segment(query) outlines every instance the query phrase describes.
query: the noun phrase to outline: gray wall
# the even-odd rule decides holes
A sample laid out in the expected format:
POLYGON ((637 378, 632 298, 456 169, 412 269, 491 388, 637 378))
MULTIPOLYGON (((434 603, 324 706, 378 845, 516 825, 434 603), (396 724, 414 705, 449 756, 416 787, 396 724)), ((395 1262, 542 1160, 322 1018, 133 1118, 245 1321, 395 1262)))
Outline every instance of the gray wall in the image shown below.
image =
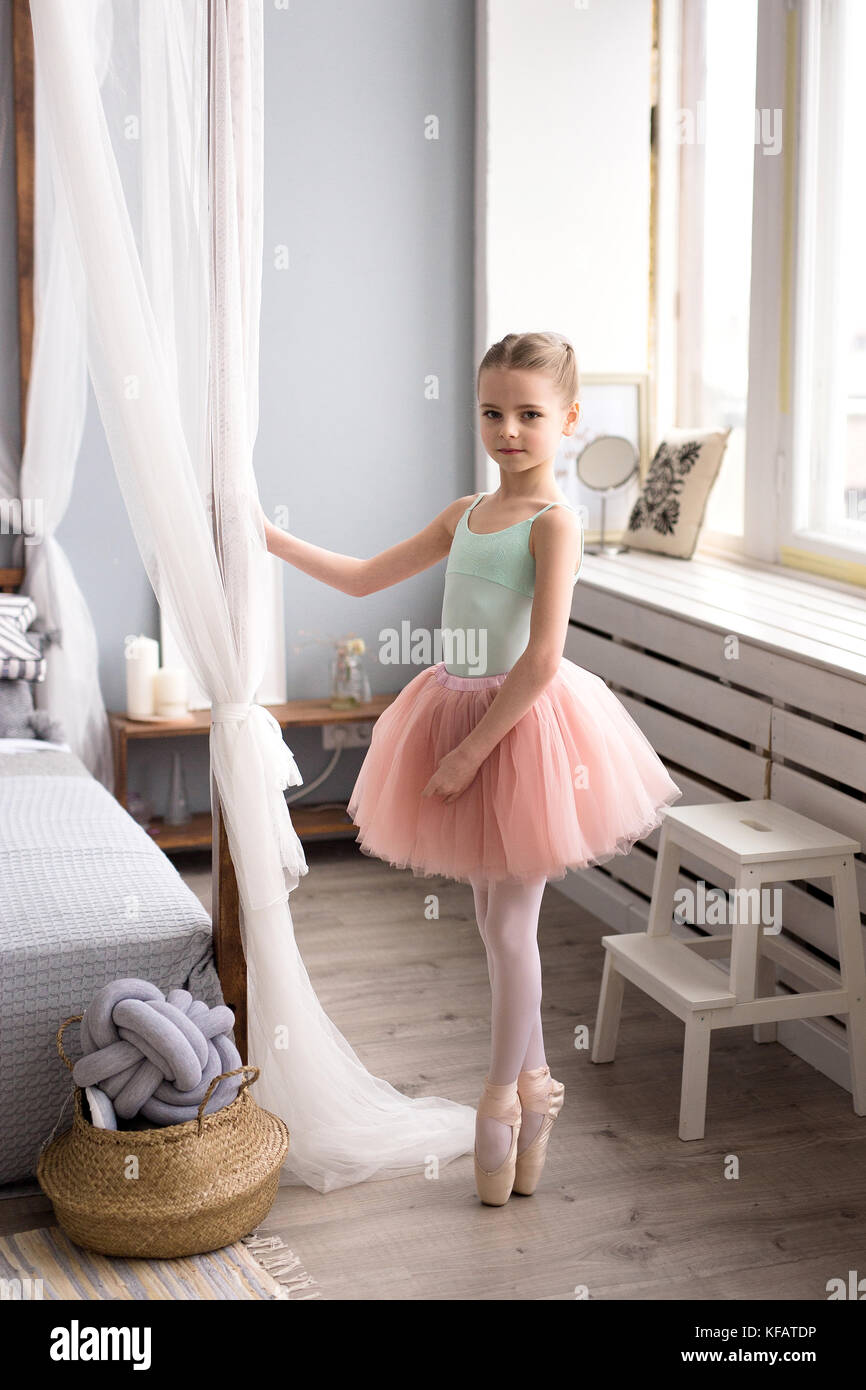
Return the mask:
MULTIPOLYGON (((260 424, 254 463, 265 512, 287 505, 291 530, 317 545, 357 556, 369 556, 416 532, 453 498, 472 489, 475 428, 472 321, 474 82, 474 3, 459 0, 293 0, 286 11, 265 0, 265 256, 262 315, 260 424), (439 400, 425 400, 425 377, 439 376, 439 400), (427 115, 439 119, 439 140, 424 139, 427 115), (275 247, 288 246, 289 270, 275 267, 275 247)), ((108 708, 124 704, 123 637, 130 632, 160 636, 156 604, 136 549, 92 398, 74 496, 58 533, 91 608, 100 644, 100 681, 108 708)), ((313 697, 327 690, 326 647, 303 644, 301 632, 325 636, 352 631, 364 636, 373 691, 399 689, 419 669, 378 664, 378 631, 403 622, 432 628, 438 624, 445 562, 397 587, 354 600, 285 566, 286 625, 290 698, 313 697)), ((132 748, 129 782, 163 805, 168 783, 167 755, 132 748)), ((195 810, 209 805, 206 740, 178 741, 195 810)), ((311 782, 328 761, 317 730, 288 736, 305 781, 311 782)), ((348 796, 363 755, 349 750, 314 801, 348 796)), ((3 273, 8 278, 8 223, 4 222, 3 273)))

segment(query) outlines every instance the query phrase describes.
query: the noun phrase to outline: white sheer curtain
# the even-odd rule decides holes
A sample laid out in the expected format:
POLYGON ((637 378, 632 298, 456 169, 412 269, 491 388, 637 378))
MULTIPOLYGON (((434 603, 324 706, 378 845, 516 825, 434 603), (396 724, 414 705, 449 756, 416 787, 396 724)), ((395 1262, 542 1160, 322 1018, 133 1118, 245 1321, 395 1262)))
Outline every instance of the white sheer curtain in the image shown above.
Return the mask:
POLYGON ((33 597, 40 620, 58 635, 48 654, 45 681, 33 684, 35 706, 60 721, 66 740, 96 778, 109 788, 113 788, 113 760, 107 716, 99 683, 97 639, 88 607, 65 553, 54 534, 68 507, 79 454, 86 412, 87 369, 83 310, 84 282, 77 256, 67 259, 70 231, 65 204, 54 205, 50 160, 39 157, 48 134, 37 91, 34 116, 37 157, 34 208, 34 334, 26 410, 25 446, 18 471, 7 448, 0 483, 4 497, 19 497, 28 524, 36 523, 37 535, 17 538, 13 560, 26 568, 22 591, 33 597))
POLYGON ((31 0, 37 70, 53 135, 57 178, 64 191, 87 289, 89 367, 115 467, 138 546, 159 603, 168 613, 186 662, 212 701, 211 759, 238 881, 249 982, 249 1052, 263 1072, 255 1092, 260 1103, 284 1116, 292 1136, 283 1178, 325 1191, 362 1180, 429 1171, 472 1149, 474 1109, 438 1097, 408 1098, 369 1072, 321 1008, 296 945, 288 897, 308 869, 282 791, 303 781, 275 720, 253 700, 265 666, 263 614, 268 560, 251 457, 258 423, 258 355, 262 254, 262 0, 99 0, 31 0), (110 44, 106 81, 99 88, 95 52, 101 41, 110 44), (210 169, 205 180, 205 134, 209 130, 210 169))
MULTIPOLYGON (((18 440, 18 413, 13 404, 18 398, 19 384, 12 357, 0 363, 3 376, 0 415, 0 499, 12 500, 18 497, 18 482, 20 466, 18 440)), ((10 59, 0 64, 0 170, 2 174, 4 191, 10 194, 14 186, 14 138, 12 65, 10 59)), ((12 309, 11 283, 7 278, 4 288, 3 301, 4 308, 12 309)), ((11 49, 11 16, 8 16, 1 31, 11 49)), ((11 549, 3 540, 3 563, 12 563, 11 549)), ((6 239, 9 247, 12 237, 6 239)))

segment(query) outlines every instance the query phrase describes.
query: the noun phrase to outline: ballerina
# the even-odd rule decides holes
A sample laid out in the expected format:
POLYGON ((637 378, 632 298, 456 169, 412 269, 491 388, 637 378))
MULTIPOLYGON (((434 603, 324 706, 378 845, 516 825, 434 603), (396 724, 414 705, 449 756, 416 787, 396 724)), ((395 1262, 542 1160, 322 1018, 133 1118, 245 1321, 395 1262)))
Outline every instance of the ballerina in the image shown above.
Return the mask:
POLYGON ((361 597, 397 583, 447 558, 440 636, 446 656, 416 674, 379 718, 348 804, 362 851, 422 876, 443 875, 471 885, 478 928, 486 949, 491 993, 491 1060, 477 1111, 474 1161, 478 1195, 487 1205, 503 1206, 513 1192, 531 1195, 540 1179, 552 1126, 563 1105, 564 1086, 550 1075, 541 1024, 542 974, 536 935, 545 883, 624 853, 661 823, 666 807, 682 795, 639 726, 603 680, 563 656, 575 585, 583 562, 583 530, 578 514, 556 488, 553 462, 562 435, 572 435, 581 414, 574 347, 557 333, 510 334, 487 349, 477 375, 481 438, 501 477, 497 491, 458 498, 417 534, 366 560, 323 550, 265 522, 268 549, 295 567, 345 593, 361 597))

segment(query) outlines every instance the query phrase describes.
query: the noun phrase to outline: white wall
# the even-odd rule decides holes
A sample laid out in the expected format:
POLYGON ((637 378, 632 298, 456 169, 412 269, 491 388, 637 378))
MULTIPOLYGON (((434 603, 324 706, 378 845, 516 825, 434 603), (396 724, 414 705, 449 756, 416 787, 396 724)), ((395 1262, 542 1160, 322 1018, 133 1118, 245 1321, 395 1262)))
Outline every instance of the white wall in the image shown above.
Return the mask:
POLYGON ((565 0, 485 0, 480 7, 482 81, 479 144, 480 259, 484 283, 479 289, 478 354, 508 331, 555 330, 571 337, 582 372, 646 371, 648 353, 651 0, 589 0, 584 8, 565 0))

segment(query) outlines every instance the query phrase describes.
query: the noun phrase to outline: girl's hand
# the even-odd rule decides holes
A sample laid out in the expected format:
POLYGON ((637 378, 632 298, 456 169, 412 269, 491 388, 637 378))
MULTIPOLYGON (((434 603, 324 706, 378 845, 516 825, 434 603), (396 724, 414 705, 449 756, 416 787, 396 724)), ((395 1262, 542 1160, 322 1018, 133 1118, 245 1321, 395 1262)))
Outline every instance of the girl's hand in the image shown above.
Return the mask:
POLYGON ((423 791, 421 795, 440 797, 446 805, 455 801, 471 783, 476 775, 480 764, 474 756, 465 752, 458 746, 442 759, 423 791))

